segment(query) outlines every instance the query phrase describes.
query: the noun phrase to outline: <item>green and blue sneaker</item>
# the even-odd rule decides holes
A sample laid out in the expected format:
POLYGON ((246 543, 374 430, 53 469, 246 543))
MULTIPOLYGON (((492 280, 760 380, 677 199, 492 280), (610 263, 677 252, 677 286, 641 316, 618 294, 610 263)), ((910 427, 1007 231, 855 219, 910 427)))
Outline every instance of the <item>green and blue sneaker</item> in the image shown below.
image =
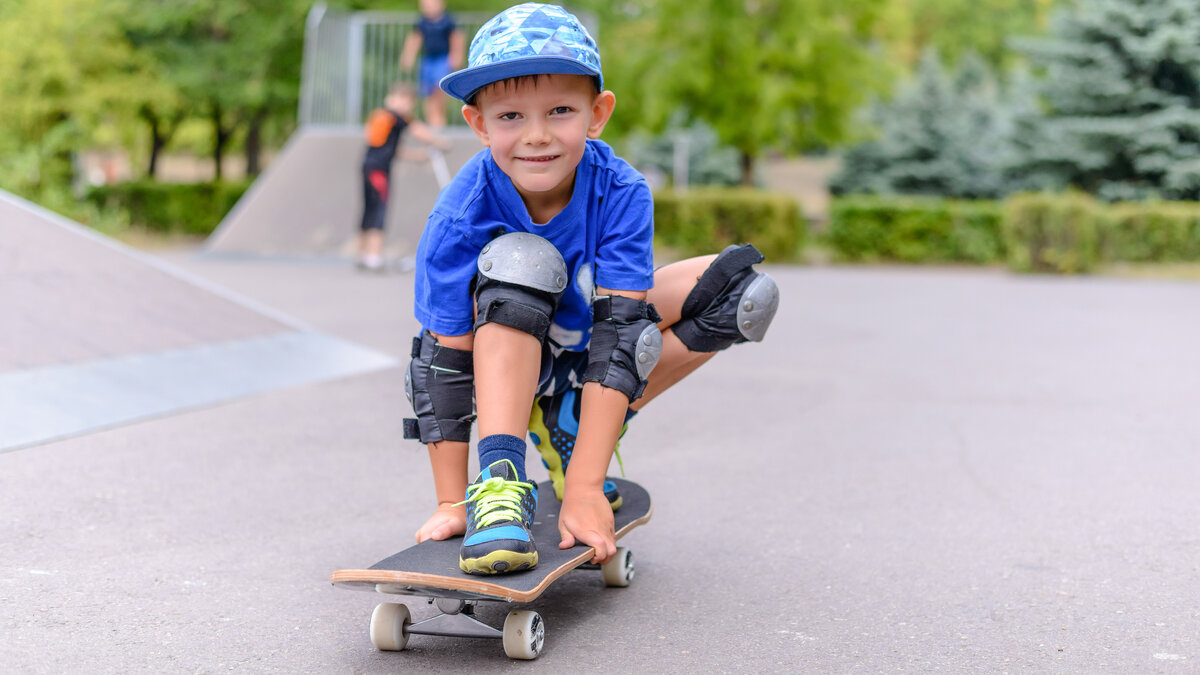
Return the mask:
POLYGON ((469 574, 496 574, 534 568, 538 562, 538 555, 530 530, 537 505, 537 489, 535 484, 517 480, 516 467, 505 458, 483 469, 475 481, 468 486, 465 504, 467 508, 467 529, 460 553, 460 569, 469 574))
MULTIPOLYGON (((578 434, 581 399, 581 390, 570 389, 559 395, 548 395, 535 398, 529 423, 530 438, 541 455, 543 465, 548 469, 556 497, 561 501, 563 495, 565 472, 570 460, 578 434)), ((616 486, 612 481, 605 481, 604 492, 614 511, 621 507, 622 499, 616 486)), ((619 453, 615 447, 614 452, 623 472, 619 453)), ((622 428, 621 437, 627 429, 627 425, 622 428)))

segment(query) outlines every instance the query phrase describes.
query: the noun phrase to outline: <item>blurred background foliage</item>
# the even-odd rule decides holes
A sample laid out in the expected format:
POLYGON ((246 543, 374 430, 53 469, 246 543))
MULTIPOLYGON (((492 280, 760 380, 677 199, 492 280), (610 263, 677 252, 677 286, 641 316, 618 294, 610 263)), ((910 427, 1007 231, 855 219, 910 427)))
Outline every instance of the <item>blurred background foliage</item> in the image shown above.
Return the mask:
MULTIPOLYGON (((576 0, 567 6, 596 16, 608 85, 619 101, 605 138, 649 171, 671 175, 677 139, 686 138, 690 183, 755 186, 763 158, 806 154, 842 156, 843 169, 830 186, 838 195, 875 195, 831 208, 831 225, 855 252, 843 257, 899 259, 980 260, 1004 256, 1015 232, 1039 232, 1028 216, 1002 236, 1011 209, 990 201, 974 210, 960 200, 996 200, 1033 191, 1064 193, 1074 215, 1116 200, 1200 200, 1200 17, 1200 3, 1190 0, 576 0), (871 221, 859 236, 846 228, 852 217, 871 221), (883 226, 901 232, 871 249, 883 226), (934 239, 915 247, 904 233, 925 233, 934 239)), ((222 189, 221 159, 239 154, 250 178, 295 129, 304 25, 311 0, 8 0, 0 9, 0 186, 93 225, 119 227, 130 213, 113 213, 118 195, 152 195, 164 152, 211 157, 214 174, 203 178, 199 195, 237 195, 245 183, 222 189), (133 159, 135 186, 85 198, 77 159, 82 151, 124 152, 133 159)), ((1096 256, 1127 249, 1109 221, 1098 219, 1094 236, 1081 236, 1096 256)), ((416 0, 355 0, 331 4, 339 9, 416 10, 416 0)), ((1171 212, 1137 222, 1171 222, 1171 238, 1191 240, 1192 216, 1171 212)), ((495 12, 511 4, 505 0, 450 0, 450 11, 495 12)), ((673 215, 695 208, 669 203, 673 215)))
MULTIPOLYGON (((84 148, 120 148, 135 156, 139 177, 154 179, 162 152, 182 149, 220 159, 230 153, 243 153, 251 176, 261 167, 263 149, 279 147, 294 128, 305 17, 312 4, 307 0, 14 0, 0 5, 0 152, 7 158, 0 169, 0 186, 43 201, 72 183, 72 155, 84 148)), ((874 95, 884 94, 928 43, 952 57, 971 47, 999 68, 1015 58, 1003 45, 1009 32, 1032 33, 1044 20, 1049 0, 581 0, 569 5, 597 16, 608 81, 621 99, 609 134, 613 141, 687 127, 714 131, 721 144, 736 151, 743 182, 752 183, 754 162, 768 152, 804 152, 837 146, 862 132, 852 112, 874 95)), ((416 10, 416 1, 359 0, 336 4, 344 9, 416 10)), ((498 11, 510 2, 463 0, 449 3, 452 11, 498 11)))

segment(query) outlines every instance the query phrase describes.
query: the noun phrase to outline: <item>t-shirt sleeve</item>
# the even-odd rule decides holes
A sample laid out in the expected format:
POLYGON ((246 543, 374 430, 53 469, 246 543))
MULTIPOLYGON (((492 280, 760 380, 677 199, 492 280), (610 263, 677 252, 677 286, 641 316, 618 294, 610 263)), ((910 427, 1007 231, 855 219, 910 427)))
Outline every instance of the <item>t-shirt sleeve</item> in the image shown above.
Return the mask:
POLYGON ((376 109, 371 114, 365 126, 365 132, 367 143, 372 147, 382 147, 386 142, 394 124, 396 118, 383 109, 376 109))
POLYGON ((475 275, 480 247, 473 245, 466 236, 451 223, 435 212, 430 218, 418 246, 414 285, 414 314, 424 328, 434 333, 445 335, 461 335, 471 332, 474 321, 474 308, 470 287, 475 275))
POLYGON ((653 285, 653 201, 651 193, 645 182, 640 180, 611 191, 605 198, 605 207, 601 212, 600 235, 597 247, 595 280, 598 286, 618 290, 642 291, 650 289, 653 285))

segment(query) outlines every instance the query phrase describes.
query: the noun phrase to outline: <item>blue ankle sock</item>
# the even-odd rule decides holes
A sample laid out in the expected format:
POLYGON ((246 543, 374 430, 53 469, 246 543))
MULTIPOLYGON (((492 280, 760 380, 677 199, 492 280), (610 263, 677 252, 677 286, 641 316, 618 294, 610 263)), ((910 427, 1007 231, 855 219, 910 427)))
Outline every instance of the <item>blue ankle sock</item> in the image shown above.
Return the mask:
POLYGON ((523 438, 505 434, 494 434, 478 440, 478 450, 480 467, 485 468, 497 461, 508 459, 513 463, 520 481, 526 481, 525 464, 525 454, 526 444, 523 438))

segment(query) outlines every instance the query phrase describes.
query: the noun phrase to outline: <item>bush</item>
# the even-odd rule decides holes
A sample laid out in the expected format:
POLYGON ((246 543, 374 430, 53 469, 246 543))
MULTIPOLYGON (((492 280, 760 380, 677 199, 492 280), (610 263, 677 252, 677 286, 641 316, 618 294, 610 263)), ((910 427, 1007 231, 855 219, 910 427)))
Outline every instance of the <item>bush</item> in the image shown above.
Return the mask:
POLYGON ((748 188, 702 188, 683 192, 661 191, 655 195, 655 231, 657 243, 677 251, 683 257, 716 253, 731 244, 752 243, 772 262, 784 262, 798 259, 805 241, 806 225, 797 201, 789 196, 748 188))
POLYGON ((955 262, 990 263, 1002 260, 1005 253, 1001 224, 1003 211, 998 202, 988 201, 959 201, 934 198, 904 197, 851 196, 836 199, 831 206, 828 239, 839 259, 848 261, 955 262))
POLYGON ((87 200, 103 208, 118 208, 127 212, 131 223, 155 231, 206 236, 212 232, 249 186, 251 182, 212 182, 189 184, 177 184, 143 180, 90 188, 87 194, 87 200))
POLYGON ((1101 253, 1105 260, 1128 262, 1175 262, 1200 260, 1200 203, 1147 201, 1119 203, 1111 207, 1105 219, 1106 225, 1102 234, 1101 253))
POLYGON ((1076 191, 1064 194, 1024 193, 1011 196, 1006 202, 1005 235, 1009 250, 1009 266, 1017 271, 1072 273, 1085 273, 1091 271, 1099 261, 1101 222, 1101 212, 1096 203, 1090 196, 1076 191))

